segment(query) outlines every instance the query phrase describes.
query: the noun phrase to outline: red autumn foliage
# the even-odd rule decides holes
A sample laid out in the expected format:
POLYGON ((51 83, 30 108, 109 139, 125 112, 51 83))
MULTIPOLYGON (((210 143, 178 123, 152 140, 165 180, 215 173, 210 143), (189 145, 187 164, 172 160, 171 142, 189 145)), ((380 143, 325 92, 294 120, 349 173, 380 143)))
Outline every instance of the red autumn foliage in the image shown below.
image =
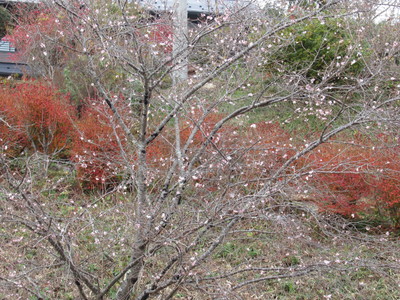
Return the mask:
MULTIPOLYGON (((123 132, 114 119, 109 115, 109 108, 103 99, 87 99, 82 109, 80 119, 75 123, 77 130, 73 141, 72 150, 72 160, 77 163, 77 175, 84 188, 90 189, 99 188, 116 184, 120 181, 119 177, 124 165, 121 149, 119 143, 125 145, 126 141, 123 137, 123 132), (118 141, 118 137, 122 137, 118 141)), ((122 113, 125 110, 121 109, 122 113)))
POLYGON ((26 81, 13 84, 4 84, 0 90, 0 114, 4 121, 0 123, 0 138, 8 144, 7 153, 11 155, 17 155, 24 150, 39 151, 49 154, 53 154, 61 151, 65 154, 69 148, 71 140, 72 124, 75 113, 74 108, 70 105, 68 96, 62 94, 58 92, 52 87, 45 83, 41 82, 26 81))
MULTIPOLYGON (((197 130, 190 143, 191 146, 198 146, 206 140, 217 123, 222 117, 222 115, 218 113, 212 112, 208 113, 204 118, 204 112, 199 109, 195 109, 185 115, 185 120, 182 124, 182 129, 180 135, 180 137, 182 144, 186 144, 191 135, 193 130, 197 130)), ((227 129, 222 127, 213 139, 213 143, 219 143, 221 136, 227 129)), ((225 139, 228 140, 229 138, 225 139)))
MULTIPOLYGON (((181 126, 180 139, 182 145, 188 144, 187 153, 183 154, 191 159, 207 140, 218 122, 223 118, 223 115, 217 112, 212 111, 207 113, 200 108, 192 108, 192 110, 187 112, 181 119, 181 126)), ((205 166, 198 174, 199 178, 195 177, 195 184, 204 186, 203 192, 216 190, 219 184, 215 179, 218 175, 219 172, 223 172, 227 168, 227 163, 220 154, 217 149, 219 149, 223 152, 229 151, 228 147, 231 141, 232 135, 228 132, 232 127, 223 126, 208 144, 205 150, 194 164, 195 168, 200 165, 202 161, 206 160, 210 162, 210 164, 205 166)))
MULTIPOLYGON (((233 180, 245 180, 252 179, 255 185, 258 183, 253 179, 269 175, 281 167, 284 162, 294 153, 294 148, 290 141, 290 135, 278 123, 268 122, 259 122, 246 128, 237 125, 225 124, 219 131, 213 139, 206 151, 199 160, 206 160, 210 162, 195 178, 196 184, 203 184, 206 190, 213 191, 221 187, 220 181, 215 178, 224 178, 228 176, 233 180)), ((189 149, 189 154, 195 151, 206 139, 223 115, 216 113, 210 113, 203 121, 201 118, 202 112, 199 110, 194 110, 189 114, 190 118, 186 123, 187 127, 182 130, 181 134, 181 138, 183 142, 187 141, 193 128, 198 127, 199 129, 194 136, 189 149)))
MULTIPOLYGON (((70 104, 69 97, 60 93, 44 82, 23 81, 21 82, 4 84, 0 90, 0 137, 3 148, 8 155, 15 156, 24 150, 45 152, 49 154, 60 153, 65 157, 70 154, 71 160, 77 163, 77 175, 85 188, 102 188, 120 183, 127 163, 135 167, 137 150, 133 147, 131 153, 124 153, 121 149, 128 149, 125 134, 110 112, 105 102, 99 99, 87 100, 79 119, 75 115, 75 108, 70 104)), ((380 214, 399 222, 400 192, 400 150, 393 136, 382 134, 372 139, 359 135, 354 137, 342 136, 348 143, 336 142, 323 144, 319 148, 297 162, 295 167, 305 172, 310 171, 308 182, 316 188, 312 197, 322 209, 347 216, 367 214, 380 214), (379 148, 378 145, 394 145, 379 148)), ((281 167, 284 162, 296 152, 296 145, 292 144, 291 135, 277 123, 260 122, 252 125, 245 129, 239 126, 225 125, 213 139, 200 159, 211 163, 200 168, 195 184, 202 184, 206 187, 205 192, 216 190, 221 183, 216 178, 229 173, 237 180, 268 176, 281 167)), ((213 112, 202 118, 203 111, 193 110, 182 119, 180 136, 182 145, 187 142, 193 129, 199 128, 189 144, 187 156, 191 157, 207 138, 223 115, 213 112)), ((174 156, 174 130, 169 128, 149 145, 147 152, 150 179, 155 179, 162 175, 162 171, 172 163, 174 156)), ((134 119, 124 101, 116 101, 119 111, 123 113, 122 118, 127 122, 134 119)), ((135 128, 135 124, 129 124, 129 128, 135 128)))
POLYGON ((399 149, 398 145, 391 147, 387 146, 379 148, 378 145, 390 144, 386 136, 379 136, 373 141, 358 137, 347 145, 339 144, 326 144, 321 146, 319 150, 308 156, 308 167, 315 172, 310 182, 316 186, 318 191, 314 196, 321 208, 347 216, 365 214, 380 214, 391 218, 396 222, 400 222, 400 216, 398 212, 398 207, 400 203, 400 178, 399 149))
MULTIPOLYGON (((137 149, 135 145, 128 146, 129 141, 121 127, 118 120, 112 116, 111 111, 106 102, 101 99, 86 99, 79 119, 76 123, 77 132, 73 141, 72 152, 72 160, 77 163, 77 170, 78 178, 85 189, 107 188, 114 187, 126 178, 126 166, 129 165, 135 169, 137 157, 137 149), (126 149, 130 149, 128 154, 126 149)), ((152 173, 162 170, 165 166, 169 165, 171 152, 171 146, 167 139, 162 136, 150 143, 147 149, 146 157, 149 169, 154 169, 152 173)), ((129 105, 120 96, 114 98, 115 102, 113 104, 117 107, 122 119, 132 131, 135 136, 135 127, 138 131, 137 124, 128 123, 136 118, 132 118, 129 105)))
POLYGON ((151 142, 147 148, 146 157, 150 167, 155 167, 153 168, 161 169, 166 166, 171 164, 167 162, 172 154, 172 148, 170 143, 165 139, 160 138, 162 139, 157 139, 151 142))
POLYGON ((173 33, 172 26, 168 24, 164 24, 160 22, 161 23, 153 25, 151 28, 149 36, 149 42, 155 45, 162 51, 165 53, 169 53, 172 52, 172 39, 173 33))
POLYGON ((70 20, 64 16, 58 15, 56 16, 47 9, 39 5, 34 9, 29 9, 29 6, 23 5, 17 5, 13 13, 18 19, 18 23, 9 34, 4 37, 3 40, 10 42, 18 51, 12 54, 12 58, 16 61, 18 61, 25 58, 26 54, 36 55, 37 54, 43 55, 48 57, 56 55, 59 56, 64 51, 62 46, 49 45, 48 40, 43 40, 43 36, 53 36, 57 39, 62 38, 65 45, 70 43, 67 38, 69 36, 73 36, 70 30, 71 26, 68 23, 70 20), (39 49, 40 52, 34 52, 39 49))
POLYGON ((294 145, 292 144, 290 134, 281 127, 279 123, 275 122, 259 122, 251 125, 249 130, 244 133, 244 138, 240 137, 248 143, 247 148, 249 149, 246 158, 246 164, 250 167, 249 170, 255 173, 264 174, 268 174, 272 173, 281 167, 287 159, 295 153, 294 145))

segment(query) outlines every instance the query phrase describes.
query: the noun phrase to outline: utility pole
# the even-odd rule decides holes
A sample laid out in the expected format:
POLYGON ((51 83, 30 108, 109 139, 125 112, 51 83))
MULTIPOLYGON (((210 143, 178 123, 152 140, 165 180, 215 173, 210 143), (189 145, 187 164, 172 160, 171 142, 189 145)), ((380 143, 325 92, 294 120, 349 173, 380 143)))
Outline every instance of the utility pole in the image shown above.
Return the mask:
POLYGON ((175 66, 175 69, 172 74, 173 80, 173 84, 176 85, 183 81, 186 81, 188 76, 188 61, 187 57, 188 37, 188 33, 187 0, 176 0, 174 5, 173 24, 173 54, 175 66))

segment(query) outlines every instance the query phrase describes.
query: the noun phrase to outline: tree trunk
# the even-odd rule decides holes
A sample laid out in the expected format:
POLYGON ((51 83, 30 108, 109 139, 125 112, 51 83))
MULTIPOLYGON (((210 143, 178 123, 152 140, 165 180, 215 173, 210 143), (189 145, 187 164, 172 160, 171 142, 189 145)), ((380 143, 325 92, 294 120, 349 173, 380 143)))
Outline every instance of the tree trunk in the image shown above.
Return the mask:
POLYGON ((128 300, 132 294, 136 284, 138 282, 139 278, 143 265, 143 258, 145 251, 145 245, 140 237, 135 242, 130 262, 133 266, 131 268, 126 274, 122 283, 117 293, 116 299, 121 300, 128 300))

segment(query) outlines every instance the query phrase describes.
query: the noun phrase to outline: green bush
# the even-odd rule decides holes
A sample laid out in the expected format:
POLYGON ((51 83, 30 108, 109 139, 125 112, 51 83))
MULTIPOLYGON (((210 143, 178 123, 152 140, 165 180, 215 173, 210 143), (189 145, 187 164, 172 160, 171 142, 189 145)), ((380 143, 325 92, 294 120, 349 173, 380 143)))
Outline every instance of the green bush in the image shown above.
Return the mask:
MULTIPOLYGON (((322 21, 315 19, 288 28, 281 33, 281 40, 286 44, 280 47, 273 53, 268 55, 265 66, 268 70, 274 72, 284 71, 295 72, 300 72, 304 71, 304 76, 310 79, 321 80, 324 72, 328 68, 344 62, 345 64, 341 72, 341 76, 353 75, 358 74, 364 67, 364 63, 359 59, 360 51, 356 50, 356 46, 352 46, 354 42, 347 28, 342 25, 344 22, 340 19, 330 19, 322 21)), ((341 78, 335 78, 336 81, 341 78)))
POLYGON ((11 15, 7 9, 3 7, 0 7, 0 37, 4 37, 6 35, 8 26, 10 25, 11 19, 11 15))

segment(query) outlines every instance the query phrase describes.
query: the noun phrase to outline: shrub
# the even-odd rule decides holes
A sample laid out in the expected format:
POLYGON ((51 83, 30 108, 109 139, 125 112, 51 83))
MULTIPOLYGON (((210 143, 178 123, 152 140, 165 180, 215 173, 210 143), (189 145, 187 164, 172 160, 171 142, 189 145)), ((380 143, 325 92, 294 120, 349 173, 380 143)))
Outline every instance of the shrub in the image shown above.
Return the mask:
MULTIPOLYGON (((193 130, 197 130, 193 138, 190 142, 193 146, 198 146, 205 141, 219 120, 221 119, 222 115, 215 112, 211 112, 206 115, 204 119, 202 119, 203 113, 200 109, 194 109, 185 115, 185 121, 181 125, 182 128, 180 136, 182 143, 186 143, 188 140, 193 130)), ((225 131, 223 127, 219 132, 213 140, 214 143, 218 143, 220 135, 225 131)))
POLYGON ((358 74, 364 68, 364 64, 358 57, 359 54, 355 49, 353 38, 349 34, 343 26, 343 20, 339 19, 329 19, 322 21, 315 19, 297 25, 284 30, 280 38, 282 43, 287 43, 267 57, 265 67, 269 70, 277 72, 283 68, 289 71, 304 71, 305 77, 319 81, 322 79, 324 73, 331 65, 337 67, 344 66, 341 74, 344 75, 358 74))
POLYGON ((321 147, 318 152, 309 157, 308 166, 316 172, 310 177, 310 181, 318 189, 314 196, 318 204, 322 209, 341 214, 346 216, 372 218, 376 220, 387 221, 393 225, 399 225, 400 217, 398 210, 400 202, 400 179, 399 150, 398 146, 378 148, 384 143, 390 144, 380 138, 375 140, 353 140, 348 145, 332 144, 326 144, 321 147), (364 146, 359 145, 363 142, 364 146))
POLYGON ((0 7, 0 37, 3 37, 6 33, 11 21, 11 15, 7 9, 3 7, 0 7))
MULTIPOLYGON (((110 109, 105 101, 98 98, 86 99, 81 110, 80 118, 76 122, 76 133, 73 142, 71 159, 77 163, 77 174, 83 188, 87 190, 100 189, 107 189, 119 185, 123 180, 127 179, 129 173, 128 166, 135 168, 137 157, 137 149, 135 145, 128 146, 129 140, 117 119, 110 114, 110 109)), ((170 165, 171 145, 166 136, 164 139, 158 139, 149 144, 146 157, 149 168, 149 177, 157 176, 158 172, 170 165)), ((121 94, 112 98, 113 103, 117 108, 123 121, 135 137, 138 129, 136 122, 137 118, 132 116, 133 112, 129 104, 121 94)))
POLYGON ((10 82, 3 85, 0 90, 0 114, 4 120, 0 125, 0 138, 8 144, 6 152, 10 155, 17 155, 24 150, 42 152, 48 154, 56 154, 63 157, 67 157, 72 136, 73 128, 72 123, 75 118, 75 112, 73 106, 70 105, 68 96, 60 93, 51 86, 43 82, 37 81, 25 81, 14 83, 10 82))
POLYGON ((63 51, 61 46, 57 46, 53 43, 42 39, 45 34, 53 36, 56 38, 61 39, 67 44, 69 43, 68 36, 68 27, 65 22, 69 22, 67 18, 60 16, 55 16, 52 14, 45 8, 40 5, 33 9, 29 9, 29 13, 25 10, 28 8, 23 5, 17 7, 15 13, 18 19, 18 23, 4 38, 17 48, 19 52, 13 53, 15 60, 26 59, 26 55, 30 55, 35 56, 35 59, 49 60, 54 62, 62 58, 61 52, 63 51))
MULTIPOLYGON (((122 131, 108 113, 109 108, 105 102, 100 99, 86 99, 79 118, 76 123, 77 130, 73 141, 72 152, 72 160, 77 163, 77 175, 82 184, 85 189, 99 188, 115 184, 119 182, 123 166, 121 151, 116 134, 122 137, 122 131)), ((120 142, 125 146, 126 140, 121 138, 120 142)))

